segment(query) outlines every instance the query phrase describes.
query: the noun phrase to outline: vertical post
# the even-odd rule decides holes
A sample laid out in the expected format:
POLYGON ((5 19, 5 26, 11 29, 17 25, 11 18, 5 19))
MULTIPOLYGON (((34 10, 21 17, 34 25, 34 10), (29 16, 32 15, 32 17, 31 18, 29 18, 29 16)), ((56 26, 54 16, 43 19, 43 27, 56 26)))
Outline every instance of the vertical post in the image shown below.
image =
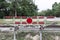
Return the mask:
POLYGON ((42 32, 44 28, 42 27, 44 26, 40 26, 40 40, 42 40, 42 32))
POLYGON ((42 40, 42 32, 40 30, 40 40, 42 40))
POLYGON ((16 26, 14 21, 14 40, 16 40, 16 26))
MULTIPOLYGON (((14 40, 16 40, 16 29, 15 26, 16 28, 15 21, 14 22, 14 40)), ((15 13, 14 17, 15 15, 14 20, 15 20, 16 15, 17 16, 16 8, 16 4, 17 0, 15 0, 14 11, 15 9, 15 13)))
POLYGON ((16 40, 16 33, 14 28, 14 40, 16 40))

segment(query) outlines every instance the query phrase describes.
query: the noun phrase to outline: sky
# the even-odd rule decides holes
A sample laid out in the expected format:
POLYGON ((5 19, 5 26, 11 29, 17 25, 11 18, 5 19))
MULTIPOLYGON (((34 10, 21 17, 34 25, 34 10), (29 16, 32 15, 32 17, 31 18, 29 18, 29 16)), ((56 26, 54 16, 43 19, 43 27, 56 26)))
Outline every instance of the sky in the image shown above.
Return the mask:
POLYGON ((37 11, 47 10, 48 9, 52 9, 52 4, 54 4, 54 2, 58 2, 59 4, 60 0, 34 0, 34 3, 38 6, 36 7, 40 10, 37 11))

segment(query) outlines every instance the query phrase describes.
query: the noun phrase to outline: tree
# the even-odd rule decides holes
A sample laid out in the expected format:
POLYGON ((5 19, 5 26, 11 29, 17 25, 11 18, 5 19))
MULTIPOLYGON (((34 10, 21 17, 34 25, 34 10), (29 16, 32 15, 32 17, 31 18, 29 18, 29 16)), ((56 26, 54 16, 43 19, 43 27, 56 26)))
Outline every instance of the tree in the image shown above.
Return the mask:
POLYGON ((54 16, 52 14, 52 10, 51 9, 47 9, 45 15, 46 16, 54 16))
POLYGON ((46 12, 46 10, 42 10, 44 11, 38 12, 39 17, 40 16, 45 16, 46 12))
POLYGON ((10 0, 11 4, 10 2, 10 15, 13 15, 11 14, 15 15, 12 13, 15 13, 16 11, 16 15, 21 16, 32 16, 37 15, 37 6, 31 1, 33 0, 16 0, 14 1, 10 0))
POLYGON ((60 3, 55 2, 52 6, 53 15, 59 17, 60 17, 60 3))
POLYGON ((14 15, 21 16, 33 16, 37 15, 37 7, 33 2, 32 0, 0 0, 0 18, 3 18, 5 16, 10 16, 8 15, 12 16, 16 16, 14 15))
POLYGON ((52 9, 42 10, 44 11, 39 12, 39 15, 48 16, 53 16, 60 17, 60 3, 55 2, 52 6, 52 9))
POLYGON ((7 10, 8 6, 8 3, 4 0, 0 0, 0 18, 2 18, 6 15, 7 15, 7 13, 8 9, 7 10), (6 14, 5 14, 5 13, 6 13, 6 14))
POLYGON ((48 9, 46 10, 44 10, 40 12, 39 13, 40 16, 52 16, 52 10, 48 9))

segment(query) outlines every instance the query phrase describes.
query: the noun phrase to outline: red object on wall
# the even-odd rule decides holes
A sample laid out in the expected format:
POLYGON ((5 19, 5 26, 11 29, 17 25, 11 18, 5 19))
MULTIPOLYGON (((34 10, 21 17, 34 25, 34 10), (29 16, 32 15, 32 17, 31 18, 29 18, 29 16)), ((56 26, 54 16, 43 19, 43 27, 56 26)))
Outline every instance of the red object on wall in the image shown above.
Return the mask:
POLYGON ((15 24, 20 24, 20 22, 15 22, 15 24))
POLYGON ((30 24, 32 23, 32 19, 31 18, 27 18, 27 23, 30 24))
POLYGON ((22 24, 28 24, 26 22, 22 22, 22 24))
POLYGON ((18 19, 22 17, 19 16, 14 17, 18 19))
POLYGON ((26 19, 28 17, 26 16, 22 16, 21 15, 22 19, 26 19))
POLYGON ((6 20, 7 19, 13 18, 13 16, 5 16, 6 20))
POLYGON ((47 18, 54 18, 54 16, 47 16, 47 18))
POLYGON ((44 22, 40 22, 37 24, 44 24, 44 22))

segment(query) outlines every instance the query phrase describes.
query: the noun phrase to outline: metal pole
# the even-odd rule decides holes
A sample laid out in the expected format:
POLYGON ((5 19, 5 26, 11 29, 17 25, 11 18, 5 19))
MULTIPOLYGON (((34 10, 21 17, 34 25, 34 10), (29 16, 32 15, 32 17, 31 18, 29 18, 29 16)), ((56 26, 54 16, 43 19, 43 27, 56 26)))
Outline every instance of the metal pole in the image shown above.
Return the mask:
POLYGON ((40 30, 40 40, 42 40, 42 32, 40 30))
MULTIPOLYGON (((16 40, 16 26, 14 21, 14 40, 16 40)), ((14 20, 15 20, 15 19, 14 18, 14 20)))
POLYGON ((16 32, 14 30, 14 40, 16 40, 16 32))
MULTIPOLYGON (((14 22, 14 40, 16 40, 16 33, 15 29, 16 25, 15 27, 15 21, 14 22)), ((15 20, 15 16, 16 17, 15 15, 14 20, 15 20)), ((16 14, 16 13, 15 12, 15 14, 16 14)))
MULTIPOLYGON (((15 29, 16 26, 14 21, 14 40, 16 40, 16 27, 15 29)), ((14 20, 15 20, 15 19, 14 18, 14 20)))
MULTIPOLYGON (((16 28, 15 21, 14 23, 14 40, 16 40, 16 31, 15 26, 16 28)), ((14 6, 15 10, 14 8, 15 12, 15 14, 14 21, 15 19, 15 18, 17 15, 16 8, 16 4, 17 0, 15 0, 15 8, 14 6)))

